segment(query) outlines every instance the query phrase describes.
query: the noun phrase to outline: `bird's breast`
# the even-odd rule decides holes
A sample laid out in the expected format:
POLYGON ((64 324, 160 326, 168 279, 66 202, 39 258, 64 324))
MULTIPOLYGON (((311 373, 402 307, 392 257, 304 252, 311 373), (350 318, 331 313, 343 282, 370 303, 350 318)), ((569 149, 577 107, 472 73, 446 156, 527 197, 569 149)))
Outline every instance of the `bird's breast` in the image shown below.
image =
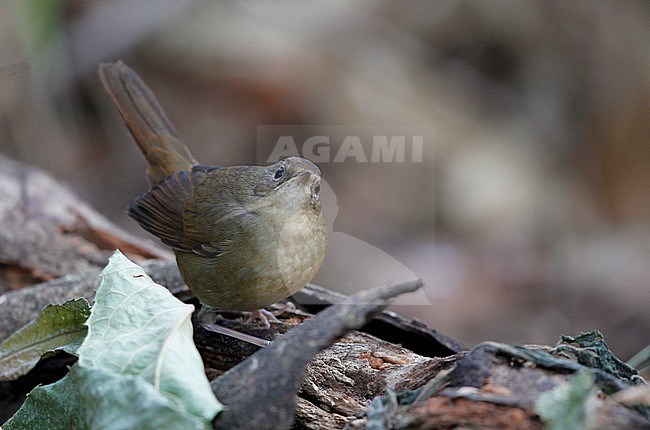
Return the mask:
POLYGON ((322 214, 306 210, 295 213, 279 222, 276 240, 276 249, 271 253, 275 258, 278 269, 286 283, 297 290, 303 286, 313 278, 323 262, 327 247, 327 231, 322 214))

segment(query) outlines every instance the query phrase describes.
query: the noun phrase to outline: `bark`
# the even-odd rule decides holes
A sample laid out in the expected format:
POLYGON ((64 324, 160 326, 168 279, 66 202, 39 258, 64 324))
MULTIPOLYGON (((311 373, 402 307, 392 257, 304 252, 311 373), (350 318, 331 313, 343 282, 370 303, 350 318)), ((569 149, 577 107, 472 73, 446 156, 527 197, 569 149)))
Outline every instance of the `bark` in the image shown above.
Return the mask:
MULTIPOLYGON (((461 344, 422 324, 381 310, 387 304, 382 298, 348 298, 316 286, 308 286, 294 298, 305 306, 285 313, 269 330, 245 322, 246 314, 226 314, 216 323, 274 342, 266 349, 206 330, 195 322, 195 340, 214 388, 230 409, 215 421, 224 428, 362 429, 515 428, 543 428, 534 411, 535 401, 545 392, 565 384, 574 373, 584 370, 594 373, 598 389, 608 393, 644 383, 632 370, 623 375, 590 360, 594 351, 580 347, 558 349, 537 347, 519 348, 489 342, 467 351, 461 344)), ((182 300, 199 304, 187 290, 169 253, 125 234, 42 171, 0 157, 0 285, 6 292, 0 296, 0 341, 36 316, 49 303, 62 303, 71 298, 86 297, 91 303, 101 270, 116 247, 138 262, 157 283, 163 285, 182 300)), ((38 383, 49 383, 62 376, 75 357, 61 355, 42 361, 32 372, 17 381, 0 384, 0 420, 4 420, 21 404, 27 391, 38 383)), ((602 394, 589 428, 650 429, 647 409, 630 409, 602 394)))
POLYGON ((0 155, 0 291, 13 290, 66 275, 94 272, 103 267, 112 251, 119 248, 128 256, 138 262, 146 258, 164 258, 170 256, 168 252, 131 237, 95 211, 65 187, 54 180, 49 174, 0 155))

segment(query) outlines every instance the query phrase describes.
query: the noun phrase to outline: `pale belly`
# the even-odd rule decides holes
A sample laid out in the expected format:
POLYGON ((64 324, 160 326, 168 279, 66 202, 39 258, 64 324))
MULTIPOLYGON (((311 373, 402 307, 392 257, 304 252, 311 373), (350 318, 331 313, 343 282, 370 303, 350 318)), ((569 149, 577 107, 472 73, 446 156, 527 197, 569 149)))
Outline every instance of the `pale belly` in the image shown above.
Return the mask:
POLYGON ((217 257, 203 257, 195 254, 176 252, 177 261, 185 282, 202 303, 213 308, 236 310, 256 310, 285 299, 302 288, 315 276, 325 257, 327 246, 327 230, 321 215, 318 222, 300 219, 286 223, 279 229, 271 230, 270 234, 254 236, 254 240, 234 240, 228 251, 217 257))

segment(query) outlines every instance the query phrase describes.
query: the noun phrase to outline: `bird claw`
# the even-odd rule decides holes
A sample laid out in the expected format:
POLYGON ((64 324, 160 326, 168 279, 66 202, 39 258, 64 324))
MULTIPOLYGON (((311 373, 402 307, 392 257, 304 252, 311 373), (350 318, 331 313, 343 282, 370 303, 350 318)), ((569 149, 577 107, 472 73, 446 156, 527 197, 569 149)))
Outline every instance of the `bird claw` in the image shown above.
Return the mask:
POLYGON ((257 320, 267 329, 271 327, 270 321, 275 322, 279 322, 278 318, 277 318, 275 313, 264 309, 259 309, 252 312, 250 316, 246 321, 247 324, 251 324, 257 320))
POLYGON ((296 307, 294 303, 290 302, 287 302, 282 304, 275 304, 276 310, 272 311, 263 308, 252 312, 250 316, 246 321, 247 324, 251 324, 257 320, 266 328, 270 328, 270 322, 281 322, 277 317, 288 311, 295 311, 296 307))
POLYGON ((291 311, 296 311, 296 306, 293 302, 289 301, 288 302, 272 305, 277 308, 276 310, 272 311, 273 315, 277 317, 277 316, 281 315, 286 312, 291 311))

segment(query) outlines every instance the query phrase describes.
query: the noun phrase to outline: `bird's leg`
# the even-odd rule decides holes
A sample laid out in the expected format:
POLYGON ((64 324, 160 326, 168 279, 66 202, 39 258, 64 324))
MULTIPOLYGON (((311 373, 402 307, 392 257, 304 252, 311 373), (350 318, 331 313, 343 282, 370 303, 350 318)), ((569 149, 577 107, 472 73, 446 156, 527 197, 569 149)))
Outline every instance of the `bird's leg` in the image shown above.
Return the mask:
POLYGON ((260 347, 265 347, 269 345, 270 341, 263 339, 244 333, 216 324, 215 319, 216 309, 203 305, 200 310, 198 316, 198 322, 206 330, 217 333, 244 341, 260 347))
POLYGON ((272 305, 277 309, 273 311, 262 308, 252 312, 250 317, 246 321, 247 325, 257 320, 266 328, 270 328, 270 322, 280 322, 277 317, 288 311, 295 311, 297 306, 292 302, 281 303, 272 305))
POLYGON ((262 308, 257 310, 253 311, 250 316, 246 321, 247 325, 257 320, 266 328, 270 328, 270 321, 275 322, 279 322, 278 318, 277 318, 275 313, 268 310, 262 308))
POLYGON ((284 303, 277 303, 272 306, 277 309, 273 311, 272 310, 272 314, 277 317, 288 311, 296 311, 296 306, 293 302, 289 301, 288 301, 284 303))

